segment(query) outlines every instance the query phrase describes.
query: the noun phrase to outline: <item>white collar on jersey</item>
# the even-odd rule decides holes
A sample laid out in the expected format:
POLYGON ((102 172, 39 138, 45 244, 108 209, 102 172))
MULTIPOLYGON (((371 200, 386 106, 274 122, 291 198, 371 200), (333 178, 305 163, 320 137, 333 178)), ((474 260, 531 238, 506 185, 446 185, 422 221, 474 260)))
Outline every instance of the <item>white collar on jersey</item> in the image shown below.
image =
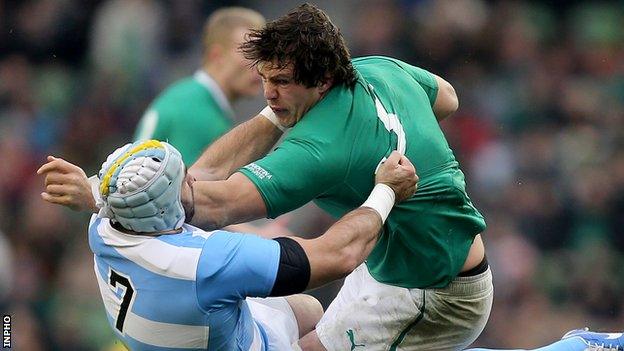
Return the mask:
POLYGON ((216 100, 222 110, 223 111, 229 114, 230 118, 234 116, 234 112, 230 103, 220 87, 212 77, 205 71, 200 69, 195 72, 194 78, 208 90, 216 100))

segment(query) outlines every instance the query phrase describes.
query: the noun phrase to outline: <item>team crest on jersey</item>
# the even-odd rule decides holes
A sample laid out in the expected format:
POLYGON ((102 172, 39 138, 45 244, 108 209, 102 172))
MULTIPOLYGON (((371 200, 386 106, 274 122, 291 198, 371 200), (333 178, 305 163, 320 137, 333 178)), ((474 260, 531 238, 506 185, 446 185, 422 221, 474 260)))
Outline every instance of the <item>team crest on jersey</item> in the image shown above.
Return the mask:
POLYGON ((260 166, 255 163, 251 163, 247 165, 244 168, 250 171, 257 177, 262 180, 263 179, 270 179, 272 178, 272 174, 260 166))

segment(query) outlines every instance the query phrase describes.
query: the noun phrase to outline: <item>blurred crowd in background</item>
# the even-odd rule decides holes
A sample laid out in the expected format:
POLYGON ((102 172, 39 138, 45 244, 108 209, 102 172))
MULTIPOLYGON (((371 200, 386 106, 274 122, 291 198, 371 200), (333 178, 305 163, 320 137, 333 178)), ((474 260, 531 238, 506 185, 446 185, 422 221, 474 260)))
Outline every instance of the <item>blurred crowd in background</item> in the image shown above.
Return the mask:
MULTIPOLYGON (((489 222, 484 238, 495 281, 495 301, 489 323, 476 345, 494 347, 532 347, 559 338, 566 330, 587 325, 595 329, 620 330, 624 327, 624 89, 624 3, 620 1, 416 1, 325 1, 314 2, 326 11, 343 31, 353 56, 378 54, 396 57, 440 75, 453 84, 461 101, 458 113, 441 124, 467 176, 469 194, 489 222)), ((88 215, 49 205, 40 199, 44 181, 34 173, 49 153, 81 165, 88 174, 94 174, 110 151, 129 140, 146 106, 167 84, 198 69, 201 55, 201 30, 205 17, 220 6, 241 5, 258 10, 271 20, 298 4, 294 1, 29 0, 0 2, 0 231, 0 312, 13 315, 13 342, 18 350, 107 350, 115 347, 92 271, 93 260, 85 237, 88 215)), ((305 216, 319 218, 319 211, 311 208, 297 212, 293 232, 320 233, 330 222, 325 218, 306 221, 305 216)), ((240 122, 265 106, 259 91, 258 97, 234 106, 240 122)), ((326 307, 336 287, 318 293, 326 307)))

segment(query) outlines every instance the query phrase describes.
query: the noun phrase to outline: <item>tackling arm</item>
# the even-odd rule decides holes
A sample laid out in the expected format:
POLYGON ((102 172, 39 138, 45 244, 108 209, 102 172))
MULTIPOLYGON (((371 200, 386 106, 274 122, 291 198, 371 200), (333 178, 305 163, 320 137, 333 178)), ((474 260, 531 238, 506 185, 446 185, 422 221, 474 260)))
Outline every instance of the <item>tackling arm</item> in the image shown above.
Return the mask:
POLYGON ((408 159, 395 151, 390 156, 381 166, 376 176, 376 183, 388 185, 396 196, 392 198, 379 198, 379 194, 374 191, 362 207, 355 209, 344 216, 327 230, 324 234, 317 238, 310 240, 295 237, 291 238, 300 244, 308 257, 310 268, 310 278, 306 289, 314 288, 345 276, 361 264, 370 253, 375 245, 383 224, 390 209, 393 205, 410 197, 415 193, 418 179, 414 167, 408 159), (380 210, 373 204, 385 202, 386 210, 380 210), (369 207, 372 202, 373 206, 369 207))
POLYGON ((220 181, 197 181, 193 183, 194 203, 195 213, 191 222, 194 225, 206 230, 214 230, 232 224, 241 223, 261 218, 265 218, 267 212, 265 204, 259 192, 255 186, 247 177, 240 173, 235 173, 226 180, 220 181))
POLYGON ((372 250, 376 242, 383 223, 380 215, 373 209, 366 207, 362 207, 350 212, 329 228, 323 235, 316 239, 308 240, 296 237, 291 237, 302 246, 308 257, 310 268, 310 278, 306 289, 318 287, 337 279, 344 277, 361 264, 372 250))
POLYGON ((199 180, 222 180, 226 179, 241 167, 266 155, 271 148, 282 135, 282 131, 264 116, 259 114, 255 117, 239 125, 218 139, 206 149, 202 155, 188 171, 199 180))

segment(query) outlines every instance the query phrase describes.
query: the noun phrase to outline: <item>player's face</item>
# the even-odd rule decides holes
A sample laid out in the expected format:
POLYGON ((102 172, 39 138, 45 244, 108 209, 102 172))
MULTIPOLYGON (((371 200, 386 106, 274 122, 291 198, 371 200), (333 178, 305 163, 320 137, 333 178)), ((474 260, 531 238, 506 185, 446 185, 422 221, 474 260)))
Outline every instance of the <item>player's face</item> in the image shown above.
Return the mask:
POLYGON ((226 55, 226 63, 231 66, 232 72, 230 83, 232 88, 236 95, 246 97, 257 96, 261 86, 261 81, 256 69, 253 68, 251 63, 249 60, 245 59, 242 53, 238 51, 239 45, 243 42, 248 30, 242 27, 233 30, 232 35, 233 42, 226 55))
POLYGON ((264 96, 268 105, 276 115, 282 125, 290 127, 297 123, 307 111, 311 109, 324 95, 330 87, 330 83, 324 83, 318 86, 309 88, 293 79, 293 72, 292 63, 281 69, 270 62, 261 62, 256 66, 261 77, 264 91, 264 96))

